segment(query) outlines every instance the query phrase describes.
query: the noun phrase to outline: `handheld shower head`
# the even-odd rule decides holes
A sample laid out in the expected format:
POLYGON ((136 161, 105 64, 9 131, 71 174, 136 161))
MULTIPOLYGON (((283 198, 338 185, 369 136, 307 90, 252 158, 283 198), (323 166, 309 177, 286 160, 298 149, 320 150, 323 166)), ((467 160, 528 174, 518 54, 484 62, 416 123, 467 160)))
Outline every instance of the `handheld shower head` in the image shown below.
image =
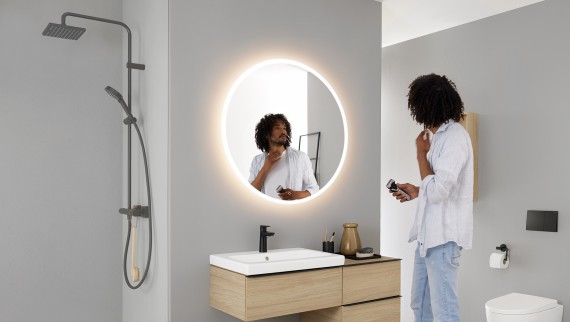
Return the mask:
POLYGON ((125 124, 129 124, 136 123, 137 119, 130 113, 129 109, 124 100, 121 94, 116 90, 110 86, 105 86, 105 91, 112 97, 118 101, 127 115, 127 119, 125 120, 125 124))
POLYGON ((42 35, 52 37, 67 39, 76 40, 80 38, 86 30, 85 28, 70 26, 62 24, 49 23, 43 31, 42 35))
POLYGON ((105 89, 106 92, 112 97, 121 103, 122 99, 124 102, 122 95, 116 90, 110 86, 106 86, 105 89))

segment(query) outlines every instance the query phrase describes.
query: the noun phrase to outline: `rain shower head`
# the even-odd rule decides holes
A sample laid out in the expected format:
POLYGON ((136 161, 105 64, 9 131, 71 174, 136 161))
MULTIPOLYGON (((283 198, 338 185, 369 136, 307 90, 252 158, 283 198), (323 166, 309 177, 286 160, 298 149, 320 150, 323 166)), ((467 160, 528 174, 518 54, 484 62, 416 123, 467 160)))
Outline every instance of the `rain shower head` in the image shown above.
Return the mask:
POLYGON ((43 31, 42 35, 47 36, 66 39, 76 40, 80 38, 86 30, 85 28, 70 26, 62 24, 49 23, 43 31))

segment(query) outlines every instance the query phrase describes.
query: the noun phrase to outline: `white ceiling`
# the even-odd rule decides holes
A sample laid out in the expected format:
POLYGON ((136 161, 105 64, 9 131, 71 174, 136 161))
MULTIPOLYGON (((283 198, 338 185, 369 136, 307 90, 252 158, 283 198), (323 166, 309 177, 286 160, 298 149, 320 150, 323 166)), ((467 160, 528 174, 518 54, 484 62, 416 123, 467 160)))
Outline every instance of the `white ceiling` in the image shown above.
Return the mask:
POLYGON ((379 0, 382 4, 382 26, 383 30, 382 41, 382 47, 388 46, 408 40, 477 20, 539 2, 544 0, 379 0))

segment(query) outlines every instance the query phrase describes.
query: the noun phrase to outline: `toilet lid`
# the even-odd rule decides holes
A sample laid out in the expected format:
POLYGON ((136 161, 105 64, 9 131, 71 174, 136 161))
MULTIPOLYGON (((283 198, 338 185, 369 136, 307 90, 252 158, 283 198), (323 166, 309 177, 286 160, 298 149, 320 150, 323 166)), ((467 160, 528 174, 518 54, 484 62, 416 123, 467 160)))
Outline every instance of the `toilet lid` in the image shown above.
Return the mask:
POLYGON ((512 293, 507 295, 490 300, 485 304, 487 311, 502 314, 517 314, 519 315, 535 313, 550 309, 558 306, 557 300, 535 296, 517 293, 512 293))

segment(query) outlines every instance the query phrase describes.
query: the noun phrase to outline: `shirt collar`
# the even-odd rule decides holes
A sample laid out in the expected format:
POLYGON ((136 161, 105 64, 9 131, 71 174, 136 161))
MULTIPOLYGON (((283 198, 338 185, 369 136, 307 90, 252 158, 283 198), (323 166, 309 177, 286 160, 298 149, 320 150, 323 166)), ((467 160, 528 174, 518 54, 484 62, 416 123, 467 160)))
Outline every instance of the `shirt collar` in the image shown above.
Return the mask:
POLYGON ((449 126, 454 123, 457 123, 452 119, 451 119, 447 121, 447 123, 442 124, 438 129, 436 132, 437 133, 441 132, 446 131, 449 126))

